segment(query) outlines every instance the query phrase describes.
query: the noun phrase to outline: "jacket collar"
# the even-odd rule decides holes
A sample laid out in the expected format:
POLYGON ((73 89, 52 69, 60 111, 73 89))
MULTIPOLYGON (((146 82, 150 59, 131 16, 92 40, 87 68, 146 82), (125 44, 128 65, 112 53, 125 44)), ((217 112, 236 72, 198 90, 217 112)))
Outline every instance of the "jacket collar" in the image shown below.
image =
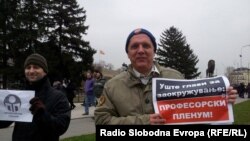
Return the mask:
MULTIPOLYGON (((132 65, 130 64, 128 68, 129 77, 127 81, 130 83, 127 83, 129 87, 133 87, 133 86, 142 84, 141 80, 140 79, 136 74, 133 69, 132 65)), ((162 70, 160 66, 157 62, 154 62, 154 66, 157 70, 157 72, 152 72, 152 78, 157 77, 159 77, 161 74, 162 70)), ((153 83, 152 82, 152 79, 150 79, 148 83, 149 84, 153 83)))
POLYGON ((47 94, 46 90, 47 92, 51 87, 51 85, 47 76, 45 76, 45 77, 38 81, 34 83, 30 84, 29 84, 27 80, 26 82, 26 90, 34 90, 35 92, 35 96, 42 98, 42 97, 46 97, 45 95, 47 94))

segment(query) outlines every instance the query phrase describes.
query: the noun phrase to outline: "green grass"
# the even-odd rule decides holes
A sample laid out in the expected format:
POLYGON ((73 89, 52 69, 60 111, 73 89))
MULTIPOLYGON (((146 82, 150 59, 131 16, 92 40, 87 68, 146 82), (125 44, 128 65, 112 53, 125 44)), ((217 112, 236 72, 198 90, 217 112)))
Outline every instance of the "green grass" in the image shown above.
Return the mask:
POLYGON ((250 100, 247 100, 247 101, 239 103, 240 104, 236 104, 233 106, 234 118, 235 121, 234 124, 239 125, 250 125, 250 100))
MULTIPOLYGON (((235 122, 233 123, 236 125, 250 125, 250 100, 244 102, 237 104, 236 103, 233 107, 234 117, 235 122)), ((95 134, 96 133, 92 134, 78 136, 67 138, 66 138, 60 141, 95 141, 96 139, 95 134)))
POLYGON ((94 134, 90 134, 78 136, 66 138, 59 141, 95 141, 96 139, 95 132, 94 134))

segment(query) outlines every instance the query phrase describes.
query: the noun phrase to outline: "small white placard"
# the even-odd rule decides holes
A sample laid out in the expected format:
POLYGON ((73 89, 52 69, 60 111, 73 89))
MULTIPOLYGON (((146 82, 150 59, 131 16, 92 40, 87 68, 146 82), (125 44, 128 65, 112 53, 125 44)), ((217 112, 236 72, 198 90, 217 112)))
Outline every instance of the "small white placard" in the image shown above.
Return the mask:
POLYGON ((7 121, 15 121, 28 122, 32 122, 32 120, 33 116, 29 110, 30 106, 30 105, 29 101, 34 97, 35 93, 35 91, 19 90, 0 90, 0 120, 7 121))

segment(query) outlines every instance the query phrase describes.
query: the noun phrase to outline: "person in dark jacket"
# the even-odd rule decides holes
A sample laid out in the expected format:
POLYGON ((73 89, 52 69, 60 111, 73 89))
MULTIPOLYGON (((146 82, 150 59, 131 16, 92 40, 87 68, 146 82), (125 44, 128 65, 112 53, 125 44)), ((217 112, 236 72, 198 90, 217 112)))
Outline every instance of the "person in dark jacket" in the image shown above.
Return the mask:
MULTIPOLYGON (((48 70, 47 62, 45 58, 38 54, 33 54, 28 56, 24 64, 24 68, 26 81, 26 85, 25 90, 35 90, 35 97, 30 100, 31 105, 30 110, 33 115, 33 118, 32 122, 15 122, 14 129, 12 137, 12 141, 59 141, 60 135, 64 134, 68 128, 70 123, 71 116, 71 112, 67 98, 61 91, 54 89, 51 85, 47 76, 48 70)), ((14 121, 0 121, 0 128, 4 128, 10 126, 14 121)))
POLYGON ((56 90, 64 91, 63 88, 63 86, 61 82, 59 81, 54 81, 53 84, 53 88, 58 89, 56 90))
POLYGON ((71 109, 74 109, 76 107, 73 100, 74 100, 75 94, 75 89, 76 91, 75 84, 72 82, 74 81, 68 80, 68 83, 66 89, 66 93, 68 100, 70 104, 71 109))
POLYGON ((94 71, 96 72, 96 78, 94 83, 93 92, 95 96, 97 98, 97 102, 96 106, 99 102, 99 99, 102 94, 105 82, 106 82, 106 79, 104 79, 102 73, 98 70, 94 71))
POLYGON ((250 83, 248 83, 246 90, 248 98, 250 98, 250 83))

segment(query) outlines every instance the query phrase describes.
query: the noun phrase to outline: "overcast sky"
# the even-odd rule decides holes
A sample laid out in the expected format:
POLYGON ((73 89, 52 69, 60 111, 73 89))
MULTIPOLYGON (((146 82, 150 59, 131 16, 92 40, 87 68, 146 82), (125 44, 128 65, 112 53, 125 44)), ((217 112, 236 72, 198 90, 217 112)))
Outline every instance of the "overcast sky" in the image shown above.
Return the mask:
POLYGON ((197 66, 203 77, 205 77, 205 71, 207 67, 207 64, 210 59, 215 59, 215 74, 224 74, 226 66, 240 67, 241 63, 240 55, 242 50, 242 66, 247 67, 250 65, 250 0, 78 0, 78 4, 86 10, 87 19, 85 25, 89 26, 86 37, 84 35, 84 40, 89 41, 91 46, 98 51, 94 56, 95 62, 102 60, 108 63, 112 63, 116 69, 121 67, 123 62, 129 64, 129 60, 125 51, 125 45, 126 39, 129 33, 136 28, 141 27, 151 31, 154 35, 158 43, 162 32, 172 26, 174 26, 180 30, 186 38, 187 43, 189 44, 194 54, 198 56, 199 60, 197 66), (100 55, 99 50, 103 50, 106 55, 100 55), (242 46, 249 45, 246 47, 242 46))

